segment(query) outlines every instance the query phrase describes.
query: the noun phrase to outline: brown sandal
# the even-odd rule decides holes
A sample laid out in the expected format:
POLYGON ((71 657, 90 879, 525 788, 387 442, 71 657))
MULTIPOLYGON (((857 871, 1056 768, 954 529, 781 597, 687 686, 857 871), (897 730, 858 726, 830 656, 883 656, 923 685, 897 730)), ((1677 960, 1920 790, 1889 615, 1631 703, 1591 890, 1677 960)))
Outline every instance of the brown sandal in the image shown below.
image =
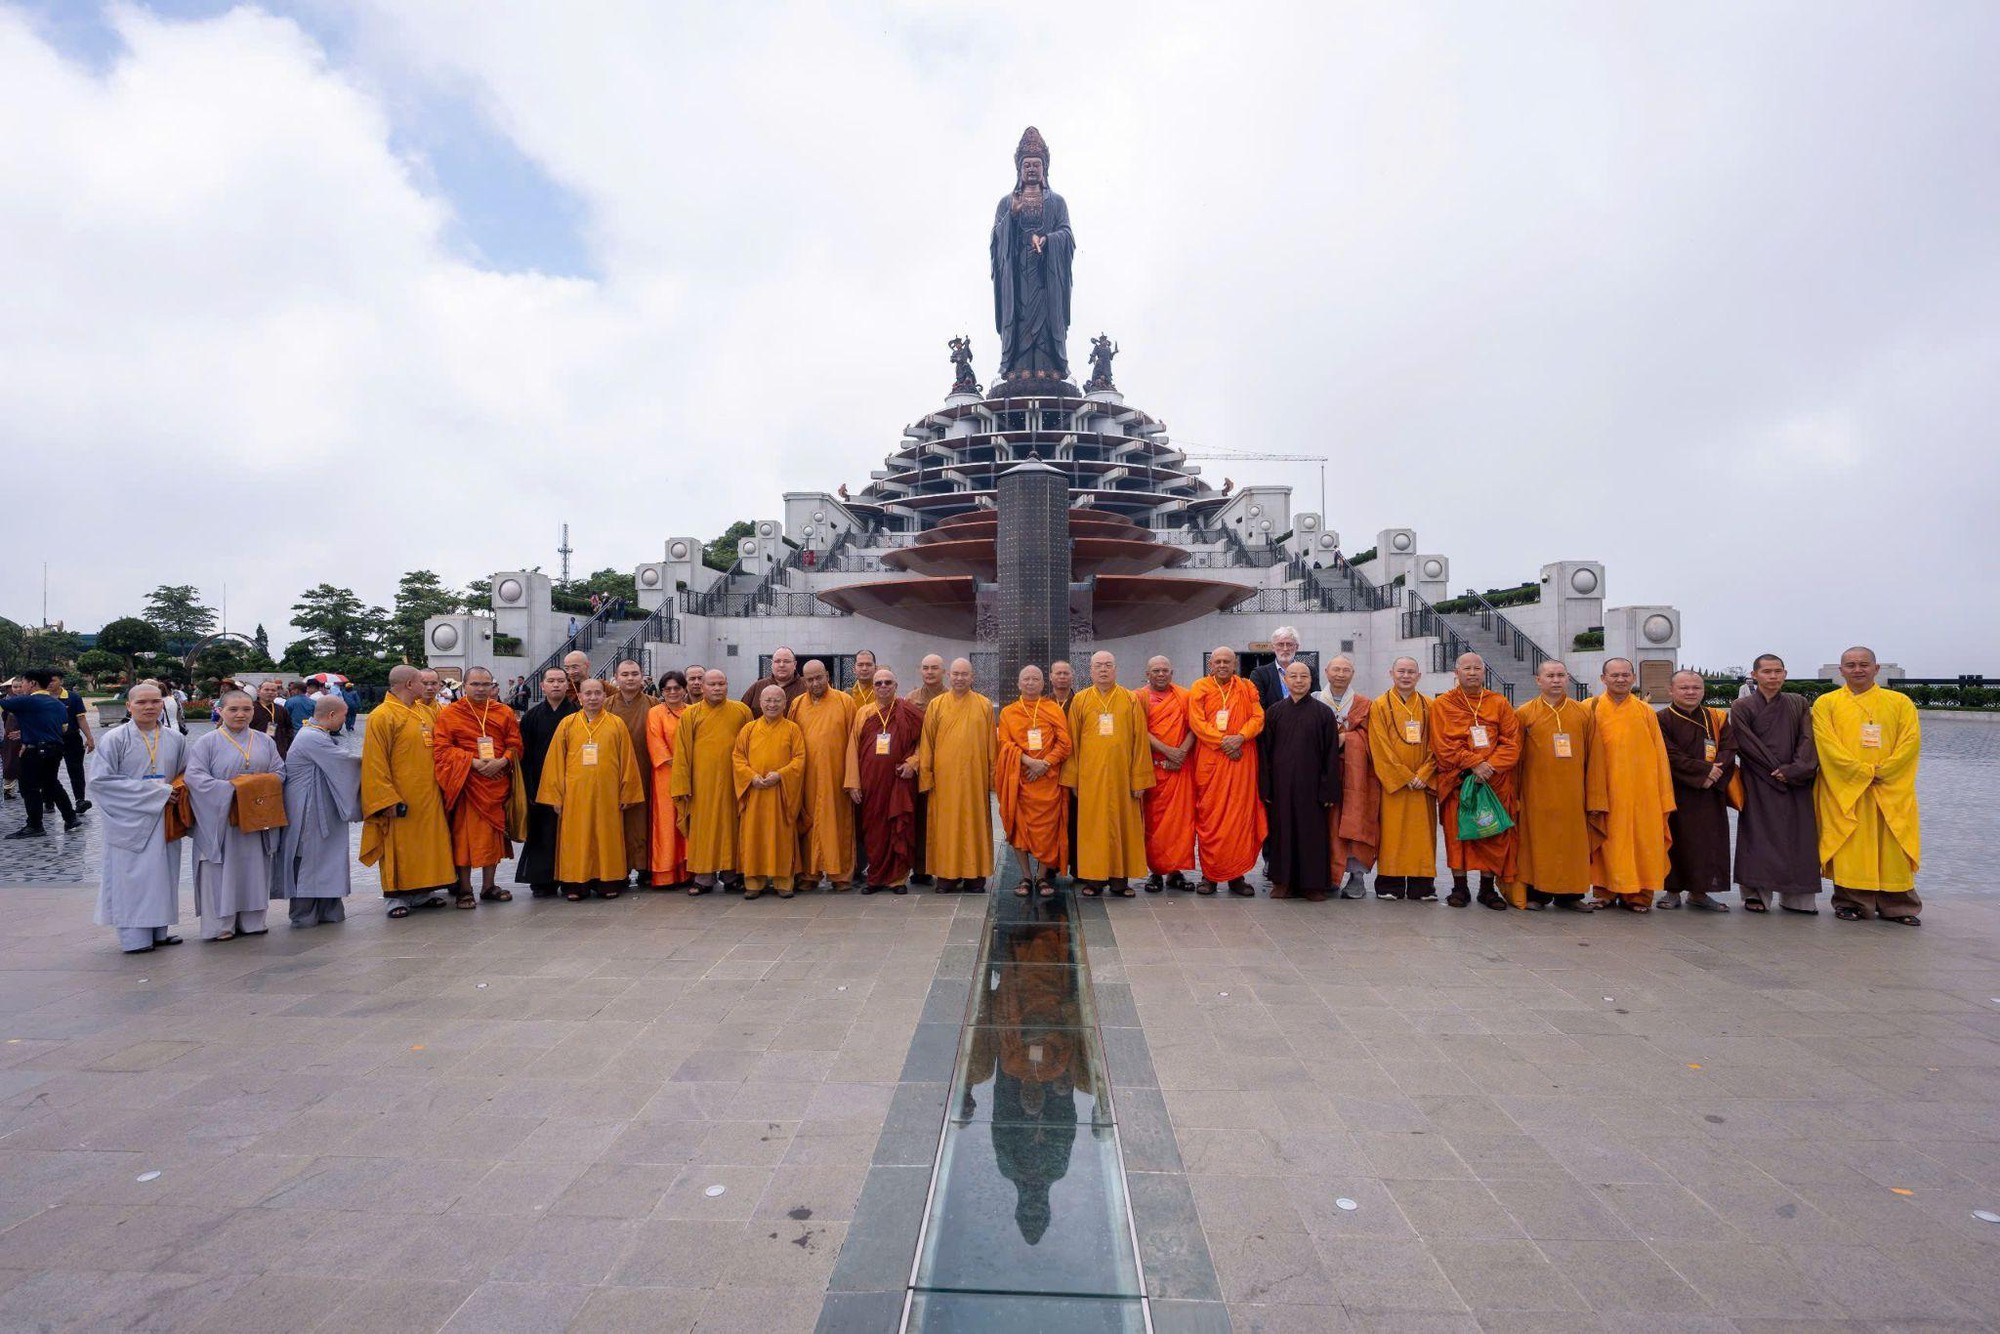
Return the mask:
POLYGON ((511 891, 496 887, 481 891, 479 898, 485 901, 500 902, 511 902, 513 898, 511 891))
POLYGON ((463 910, 473 910, 477 908, 478 900, 474 894, 468 892, 454 895, 454 907, 463 910))

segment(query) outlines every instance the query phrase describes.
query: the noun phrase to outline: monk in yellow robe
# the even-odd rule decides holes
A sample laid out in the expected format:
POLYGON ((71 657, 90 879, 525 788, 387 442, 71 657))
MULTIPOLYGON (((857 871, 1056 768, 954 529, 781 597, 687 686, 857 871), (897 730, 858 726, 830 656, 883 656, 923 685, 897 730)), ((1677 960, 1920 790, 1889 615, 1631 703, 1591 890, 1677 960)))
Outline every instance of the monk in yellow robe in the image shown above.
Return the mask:
POLYGON ((1145 878, 1147 870, 1143 798, 1154 782, 1151 742, 1144 709, 1133 692, 1117 684, 1115 657, 1101 650, 1090 659, 1091 684, 1073 695, 1067 713, 1073 748, 1062 769, 1062 783, 1077 793, 1076 849, 1078 893, 1094 898, 1105 888, 1122 897, 1136 896, 1130 880, 1145 878))
MULTIPOLYGON (((920 659, 917 685, 903 698, 922 715, 930 701, 948 692, 945 683, 946 664, 940 655, 930 654, 920 659)), ((916 797, 912 870, 908 882, 913 885, 933 885, 935 878, 926 868, 925 859, 928 842, 928 793, 920 787, 916 797)))
POLYGON ((624 812, 643 803, 644 787, 628 730, 607 708, 604 682, 588 676, 581 684, 580 711, 565 718, 558 726, 544 764, 538 801, 556 811, 558 819, 556 873, 566 900, 580 902, 594 889, 604 899, 617 899, 627 886, 627 866, 624 812))
POLYGON ((924 868, 937 879, 936 892, 984 893, 993 868, 991 798, 995 742, 993 704, 984 696, 971 690, 973 671, 969 660, 962 658, 952 661, 947 676, 948 689, 924 705, 924 723, 919 746, 919 790, 927 795, 924 868))
POLYGON ((1539 695, 1515 710, 1521 733, 1521 760, 1517 771, 1519 812, 1516 880, 1501 886, 1512 905, 1537 910, 1551 905, 1564 911, 1591 911, 1586 896, 1592 884, 1591 858, 1599 838, 1587 809, 1590 775, 1598 762, 1591 706, 1570 697, 1571 680, 1565 664, 1553 659, 1544 661, 1535 673, 1539 695))
POLYGON ((363 738, 361 797, 364 822, 359 858, 363 865, 379 865, 384 897, 392 900, 389 917, 407 917, 413 907, 440 906, 444 901, 436 891, 456 884, 451 837, 436 777, 430 724, 416 707, 420 692, 418 669, 402 663, 390 669, 387 696, 367 717, 363 738))
POLYGON ((1368 746, 1370 761, 1381 789, 1376 897, 1434 902, 1437 834, 1436 763, 1429 744, 1431 700, 1417 689, 1422 670, 1414 658, 1399 656, 1391 666, 1392 688, 1373 702, 1368 717, 1368 746))
MULTIPOLYGON (((1209 657, 1209 673, 1189 687, 1188 720, 1197 740, 1194 753, 1197 842, 1201 879, 1195 892, 1211 896, 1225 882, 1234 896, 1255 896, 1246 876, 1258 863, 1268 826, 1266 809, 1259 795, 1259 746, 1253 744, 1264 728, 1264 712, 1257 688, 1239 674, 1236 652, 1226 646, 1215 649, 1209 657)), ((1283 897, 1287 887, 1273 883, 1273 897, 1283 897)))
POLYGON ((647 714, 645 728, 646 758, 650 765, 646 776, 652 802, 648 808, 650 833, 648 865, 652 885, 657 888, 679 888, 689 884, 685 844, 679 829, 677 809, 671 792, 672 766, 682 716, 688 706, 687 678, 682 672, 669 670, 660 682, 660 702, 647 714))
MULTIPOLYGON (((615 689, 607 694, 606 710, 626 726, 630 745, 635 756, 647 758, 646 721, 658 700, 648 691, 643 667, 634 659, 618 663, 614 675, 615 689)), ((648 883, 651 832, 650 783, 645 783, 647 801, 622 813, 627 860, 640 885, 648 883)))
POLYGON ((1331 874, 1343 899, 1366 898, 1366 872, 1375 868, 1379 846, 1382 789, 1369 756, 1368 720, 1374 702, 1354 686, 1355 662, 1345 655, 1336 655, 1328 661, 1324 669, 1327 686, 1316 696, 1333 711, 1338 722, 1342 779, 1338 801, 1328 810, 1331 874))
POLYGON ((1517 827, 1479 839, 1464 840, 1459 837, 1460 798, 1467 774, 1487 784, 1512 819, 1517 811, 1514 771, 1520 759, 1519 727, 1512 708, 1499 692, 1486 689, 1486 665, 1478 653, 1464 653, 1455 662, 1456 687, 1435 698, 1430 712, 1430 737, 1448 867, 1454 884, 1446 903, 1461 908, 1473 901, 1467 877, 1479 880, 1472 888, 1482 906, 1503 912, 1508 905, 1498 892, 1498 883, 1516 878, 1517 827))
POLYGON ((803 807, 800 817, 799 888, 813 888, 824 878, 834 893, 850 890, 855 862, 853 805, 844 789, 847 753, 857 707, 851 695, 830 688, 830 674, 822 661, 809 659, 801 673, 806 690, 791 699, 788 716, 803 732, 806 746, 803 807))
POLYGON ((877 665, 877 658, 871 650, 861 649, 854 656, 855 682, 846 692, 856 705, 857 717, 860 710, 875 702, 873 679, 877 665))
POLYGON ((787 697, 784 685, 767 684, 759 697, 760 716, 737 732, 733 747, 732 766, 738 811, 738 868, 744 877, 746 901, 755 899, 769 886, 783 899, 794 897, 793 878, 798 867, 800 827, 807 759, 806 739, 800 726, 786 717, 787 697))
POLYGON ((1146 715, 1155 781, 1142 802, 1146 828, 1146 845, 1149 874, 1145 886, 1148 893, 1192 888, 1184 873, 1196 868, 1195 767, 1192 757, 1196 739, 1188 720, 1189 691, 1174 682, 1171 660, 1157 655, 1147 661, 1147 685, 1136 693, 1146 715))
POLYGON ((677 734, 671 779, 671 790, 692 879, 691 896, 714 890, 721 876, 735 876, 738 870, 737 849, 738 806, 734 775, 734 744, 738 732, 752 720, 749 708, 729 697, 727 675, 716 668, 704 673, 702 701, 684 711, 677 734))
POLYGON ((489 669, 475 665, 466 671, 462 698, 440 709, 435 727, 433 751, 437 781, 450 818, 459 903, 472 899, 472 870, 480 870, 482 882, 479 898, 488 901, 511 901, 512 892, 496 887, 497 864, 512 855, 510 808, 515 783, 514 766, 520 761, 524 748, 519 724, 511 707, 497 698, 498 685, 489 669))
POLYGON ((998 724, 994 784, 1006 839, 1020 856, 1024 873, 1014 893, 1024 897, 1034 892, 1047 899, 1055 894, 1053 879, 1066 862, 1069 836, 1067 794, 1060 781, 1060 769, 1072 746, 1063 712, 1043 697, 1044 677, 1039 666, 1023 666, 1018 676, 1019 698, 1001 710, 998 724))
POLYGON ((1875 917, 1909 926, 1919 926, 1922 904, 1914 886, 1921 855, 1919 817, 1915 786, 1921 743, 1918 711, 1906 695, 1875 684, 1879 667, 1873 650, 1860 646, 1847 649, 1839 660, 1844 687, 1819 696, 1812 708, 1813 735, 1820 766, 1815 795, 1822 873, 1833 882, 1834 915, 1845 922, 1875 917))
POLYGON ((1596 763, 1587 775, 1587 810, 1600 836, 1592 857, 1592 883, 1598 899, 1637 913, 1650 913, 1654 895, 1664 887, 1669 868, 1670 816, 1675 807, 1670 764, 1658 718, 1652 707, 1633 693, 1637 670, 1627 658, 1607 658, 1600 678, 1605 691, 1590 702, 1596 763))

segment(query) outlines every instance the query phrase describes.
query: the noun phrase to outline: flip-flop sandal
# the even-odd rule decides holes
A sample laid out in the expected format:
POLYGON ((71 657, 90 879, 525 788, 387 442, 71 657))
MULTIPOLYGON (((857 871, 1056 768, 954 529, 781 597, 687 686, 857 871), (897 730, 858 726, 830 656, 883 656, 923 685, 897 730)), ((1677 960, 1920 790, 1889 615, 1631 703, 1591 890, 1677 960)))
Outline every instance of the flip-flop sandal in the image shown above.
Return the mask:
POLYGON ((1128 884, 1113 891, 1119 896, 1127 898, 1132 898, 1136 896, 1136 890, 1128 884))
POLYGON ((1677 897, 1670 897, 1663 895, 1651 905, 1658 910, 1680 910, 1683 906, 1682 901, 1677 897))
POLYGON ((1017 897, 1028 897, 1033 891, 1033 882, 1024 877, 1013 891, 1017 897))
POLYGON ((1768 911, 1767 905, 1756 899, 1746 899, 1743 904, 1744 910, 1749 913, 1762 914, 1768 911))
POLYGON ((1626 903, 1622 905, 1627 911, 1640 915, 1648 915, 1653 909, 1651 904, 1645 904, 1626 903))
POLYGON ((511 891, 499 888, 482 890, 479 897, 484 901, 501 902, 511 902, 513 898, 511 891))
POLYGON ((475 910, 478 905, 478 898, 473 894, 453 895, 453 907, 462 910, 475 910))
POLYGON ((1049 881, 1045 879, 1036 883, 1038 897, 1042 899, 1049 899, 1054 897, 1056 891, 1049 881))
POLYGON ((1089 884, 1079 885, 1077 892, 1081 896, 1087 898, 1097 898, 1100 894, 1100 890, 1094 885, 1089 884))
POLYGON ((1729 905, 1712 899, 1702 900, 1690 899, 1686 905, 1690 910, 1709 912, 1726 913, 1730 911, 1729 905))
POLYGON ((1921 925, 1921 919, 1915 915, 1882 916, 1881 920, 1910 927, 1917 927, 1921 925))
POLYGON ((386 915, 391 919, 400 919, 410 917, 411 910, 409 905, 398 903, 389 908, 386 915))
POLYGON ((1850 907, 1842 906, 1834 909, 1834 914, 1838 920, 1856 922, 1863 920, 1863 914, 1858 910, 1850 907))

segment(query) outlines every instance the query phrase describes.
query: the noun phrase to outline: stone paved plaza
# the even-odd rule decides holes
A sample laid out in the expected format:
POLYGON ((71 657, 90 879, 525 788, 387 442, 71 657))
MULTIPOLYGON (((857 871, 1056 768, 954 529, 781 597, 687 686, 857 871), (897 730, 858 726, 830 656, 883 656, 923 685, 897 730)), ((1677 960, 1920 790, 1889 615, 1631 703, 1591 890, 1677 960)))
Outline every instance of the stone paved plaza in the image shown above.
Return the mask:
MULTIPOLYGON (((0 1329, 785 1330, 894 1328, 858 1275, 906 1276, 986 900, 927 895, 759 900, 634 894, 611 904, 527 900, 388 922, 366 895, 343 926, 202 945, 125 957, 90 919, 94 844, 60 837, 0 852, 0 1329)), ((1924 928, 1778 916, 1504 914, 1391 902, 1234 901, 1173 894, 1082 906, 1081 918, 1155 1327, 1164 1331, 1989 1329, 2000 1315, 2000 1228, 1972 1215, 2000 1208, 2000 904, 1982 878, 1996 841, 1980 801, 2000 776, 2000 726, 1926 716, 1924 928)))

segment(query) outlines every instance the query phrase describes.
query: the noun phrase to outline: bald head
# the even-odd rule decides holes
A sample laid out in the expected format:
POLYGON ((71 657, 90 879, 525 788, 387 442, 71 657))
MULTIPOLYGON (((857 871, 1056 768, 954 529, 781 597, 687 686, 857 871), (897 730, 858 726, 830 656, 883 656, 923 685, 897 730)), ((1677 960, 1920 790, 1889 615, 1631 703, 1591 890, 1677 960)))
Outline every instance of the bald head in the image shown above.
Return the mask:
POLYGON ((953 660, 947 672, 947 682, 952 693, 957 696, 963 696, 970 692, 974 676, 973 668, 969 660, 961 657, 953 660))
POLYGON ((1208 662, 1210 676, 1219 683, 1225 685, 1237 676, 1238 664, 1238 656, 1232 648, 1225 646, 1216 647, 1210 654, 1208 662))
POLYGON ((151 681, 142 681, 131 687, 126 696, 128 714, 133 724, 143 731, 150 731, 157 725, 164 710, 164 699, 159 687, 151 681))
POLYGON ((398 664, 390 668, 387 679, 389 692, 403 703, 408 704, 415 698, 420 688, 418 669, 407 664, 398 664))
POLYGON ((1108 651, 1098 651, 1092 655, 1090 662, 1090 672, 1092 683, 1101 688, 1108 688, 1116 685, 1116 657, 1108 651))
POLYGON ((1149 687, 1155 691, 1165 691, 1172 683, 1172 667, 1170 659, 1161 654, 1148 659, 1146 666, 1146 678, 1149 687))
POLYGON ((348 711, 344 700, 337 694, 329 692, 319 697, 315 702, 312 714, 312 720, 328 731, 338 730, 344 723, 348 711))

